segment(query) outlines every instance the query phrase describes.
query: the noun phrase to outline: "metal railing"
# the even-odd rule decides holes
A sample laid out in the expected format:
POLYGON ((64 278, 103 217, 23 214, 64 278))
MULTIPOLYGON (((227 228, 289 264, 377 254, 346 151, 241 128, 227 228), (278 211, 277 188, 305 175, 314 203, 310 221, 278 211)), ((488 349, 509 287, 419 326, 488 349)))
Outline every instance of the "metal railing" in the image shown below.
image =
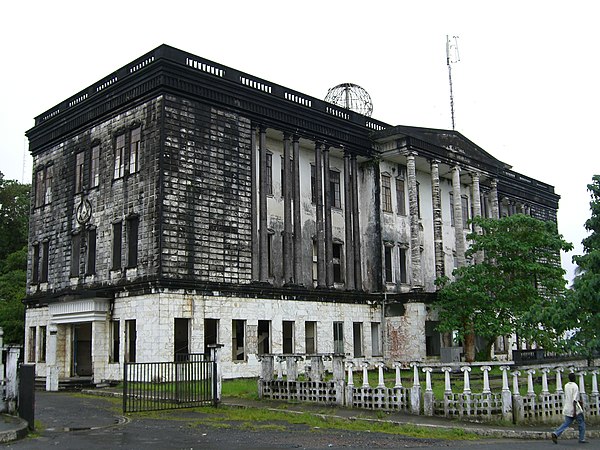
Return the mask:
POLYGON ((123 413, 183 408, 212 405, 217 406, 217 375, 216 363, 206 355, 196 354, 186 354, 178 357, 175 362, 124 363, 123 390, 123 413))

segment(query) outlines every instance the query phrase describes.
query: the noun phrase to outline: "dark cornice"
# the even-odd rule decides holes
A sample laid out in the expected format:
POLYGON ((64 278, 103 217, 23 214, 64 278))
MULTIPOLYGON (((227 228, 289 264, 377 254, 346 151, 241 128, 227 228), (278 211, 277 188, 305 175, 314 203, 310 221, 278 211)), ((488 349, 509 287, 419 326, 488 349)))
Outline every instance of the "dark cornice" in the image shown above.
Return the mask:
POLYGON ((332 146, 342 147, 354 153, 366 156, 371 154, 370 132, 387 128, 387 124, 276 84, 185 52, 166 45, 162 45, 35 118, 35 126, 26 133, 30 141, 30 151, 34 154, 53 144, 118 111, 162 93, 173 93, 236 111, 256 122, 314 140, 325 142, 332 146))

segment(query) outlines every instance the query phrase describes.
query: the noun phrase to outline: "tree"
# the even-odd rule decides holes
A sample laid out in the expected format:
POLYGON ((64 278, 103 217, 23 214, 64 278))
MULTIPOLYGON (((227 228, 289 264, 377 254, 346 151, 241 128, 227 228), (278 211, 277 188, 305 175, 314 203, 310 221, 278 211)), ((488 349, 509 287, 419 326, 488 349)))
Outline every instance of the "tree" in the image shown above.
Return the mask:
POLYGON ((24 306, 21 302, 26 293, 26 278, 29 212, 30 206, 30 185, 19 183, 13 180, 5 180, 3 175, 0 171, 0 325, 4 332, 4 342, 22 344, 24 335, 24 306))
POLYGON ((30 201, 30 194, 31 186, 28 184, 22 184, 14 180, 5 180, 3 175, 0 171, 0 262, 5 260, 8 255, 20 249, 28 244, 28 232, 30 201))
POLYGON ((25 310, 22 301, 26 293, 27 245, 23 248, 9 255, 3 263, 0 269, 0 325, 4 332, 4 342, 12 344, 23 344, 24 338, 24 320, 25 310))
POLYGON ((572 349, 589 357, 600 350, 600 340, 598 333, 600 326, 600 175, 594 175, 591 183, 587 187, 591 195, 590 207, 591 217, 585 222, 584 227, 590 234, 582 240, 584 255, 574 256, 573 261, 579 266, 572 286, 572 294, 569 301, 558 318, 563 320, 565 330, 570 330, 570 335, 569 343, 572 349))
POLYGON ((481 228, 482 234, 470 233, 467 237, 472 243, 466 254, 467 259, 478 253, 483 255, 483 262, 458 268, 453 271, 454 281, 444 276, 436 281, 441 286, 436 304, 440 321, 439 330, 445 332, 458 331, 458 337, 464 344, 466 361, 475 360, 475 335, 486 340, 485 350, 489 358, 491 347, 497 337, 515 334, 524 339, 552 349, 559 344, 559 332, 552 324, 545 309, 548 304, 560 304, 565 301, 566 285, 564 271, 560 265, 560 250, 567 251, 573 247, 558 234, 555 222, 544 222, 529 216, 520 214, 498 219, 475 218, 472 222, 481 228))

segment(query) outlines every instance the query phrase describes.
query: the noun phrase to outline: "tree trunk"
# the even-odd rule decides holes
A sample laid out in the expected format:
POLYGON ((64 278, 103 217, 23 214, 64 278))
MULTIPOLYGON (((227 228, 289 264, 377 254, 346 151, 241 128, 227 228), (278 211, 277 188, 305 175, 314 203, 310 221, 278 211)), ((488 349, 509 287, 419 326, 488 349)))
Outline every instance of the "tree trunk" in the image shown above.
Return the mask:
POLYGON ((465 358, 466 362, 471 363, 475 361, 475 334, 471 332, 464 335, 464 350, 465 358))

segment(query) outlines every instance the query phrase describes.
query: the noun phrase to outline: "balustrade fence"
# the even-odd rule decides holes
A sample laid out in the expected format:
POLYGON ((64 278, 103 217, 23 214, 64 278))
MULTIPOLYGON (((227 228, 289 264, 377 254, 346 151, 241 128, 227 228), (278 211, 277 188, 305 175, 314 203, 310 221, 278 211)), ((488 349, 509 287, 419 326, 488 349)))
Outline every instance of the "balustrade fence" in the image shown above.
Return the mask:
POLYGON ((598 389, 597 377, 600 370, 596 367, 554 367, 542 366, 526 368, 494 363, 479 364, 431 365, 416 363, 393 362, 394 382, 385 379, 386 365, 382 362, 356 362, 348 360, 342 355, 261 355, 261 373, 258 385, 260 398, 286 401, 324 403, 363 409, 389 411, 400 411, 429 416, 438 416, 468 420, 507 420, 515 423, 538 422, 562 422, 563 392, 563 380, 570 371, 576 373, 587 421, 600 422, 600 397, 598 389), (377 369, 378 381, 374 387, 369 380, 369 369, 377 369), (406 387, 402 381, 402 370, 406 376, 407 369, 412 376, 412 382, 406 387), (355 383, 356 370, 362 373, 362 384, 355 383), (498 368, 501 376, 490 377, 494 367, 498 368), (331 376, 325 369, 326 364, 331 365, 331 376), (477 385, 477 390, 471 389, 472 382, 477 385), (424 374, 424 387, 420 380, 424 374), (444 385, 441 390, 441 377, 444 385))

